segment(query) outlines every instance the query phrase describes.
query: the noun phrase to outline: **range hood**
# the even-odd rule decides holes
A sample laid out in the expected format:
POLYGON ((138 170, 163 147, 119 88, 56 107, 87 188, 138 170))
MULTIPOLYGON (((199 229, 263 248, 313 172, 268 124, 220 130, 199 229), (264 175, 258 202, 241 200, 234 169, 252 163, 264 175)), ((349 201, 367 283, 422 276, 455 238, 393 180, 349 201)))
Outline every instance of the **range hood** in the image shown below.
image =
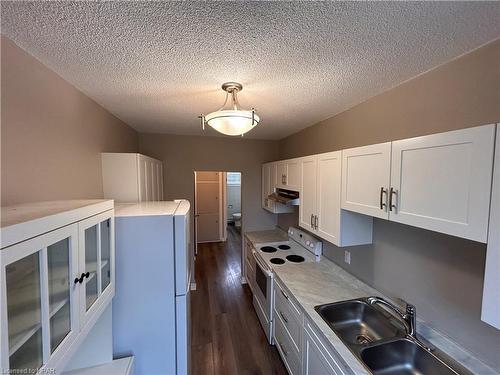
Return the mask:
POLYGON ((275 192, 274 192, 268 196, 268 199, 276 202, 282 204, 291 206, 300 204, 299 193, 299 192, 283 189, 277 188, 275 192))

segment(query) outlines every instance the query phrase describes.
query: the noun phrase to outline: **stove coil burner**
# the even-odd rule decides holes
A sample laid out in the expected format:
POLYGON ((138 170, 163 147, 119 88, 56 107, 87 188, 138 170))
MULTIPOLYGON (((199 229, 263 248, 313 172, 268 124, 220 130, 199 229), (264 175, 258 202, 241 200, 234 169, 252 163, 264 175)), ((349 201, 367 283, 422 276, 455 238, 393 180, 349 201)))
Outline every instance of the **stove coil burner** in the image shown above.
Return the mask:
POLYGON ((301 256, 297 255, 290 255, 286 257, 287 260, 294 263, 300 263, 305 261, 305 258, 301 256))
POLYGON ((277 247, 281 250, 288 250, 291 248, 289 247, 291 246, 287 245, 282 244, 284 245, 280 245, 277 247))
POLYGON ((274 247, 269 246, 265 246, 260 249, 263 252, 268 253, 272 253, 277 251, 278 250, 274 247))
POLYGON ((285 263, 285 260, 281 258, 271 258, 270 261, 273 265, 274 264, 280 265, 285 263))

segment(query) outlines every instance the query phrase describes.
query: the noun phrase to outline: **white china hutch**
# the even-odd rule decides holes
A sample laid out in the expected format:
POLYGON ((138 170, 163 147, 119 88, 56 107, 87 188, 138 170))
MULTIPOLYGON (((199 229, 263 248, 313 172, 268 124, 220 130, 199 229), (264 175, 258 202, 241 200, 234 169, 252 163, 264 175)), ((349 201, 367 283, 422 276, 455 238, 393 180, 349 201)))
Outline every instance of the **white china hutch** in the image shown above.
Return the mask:
POLYGON ((2 208, 0 249, 0 369, 6 373, 18 371, 61 373, 102 313, 110 303, 114 295, 114 206, 112 200, 74 200, 33 203, 2 208))

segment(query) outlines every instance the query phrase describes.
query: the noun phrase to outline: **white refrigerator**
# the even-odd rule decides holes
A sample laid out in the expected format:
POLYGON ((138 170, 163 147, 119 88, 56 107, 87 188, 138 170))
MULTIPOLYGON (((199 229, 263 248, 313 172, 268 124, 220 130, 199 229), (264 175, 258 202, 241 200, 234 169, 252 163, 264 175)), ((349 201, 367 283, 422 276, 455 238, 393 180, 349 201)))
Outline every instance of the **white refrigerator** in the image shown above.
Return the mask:
POLYGON ((116 290, 113 302, 113 348, 115 357, 135 355, 135 375, 154 375, 189 374, 190 322, 190 287, 194 277, 194 253, 190 238, 190 203, 184 199, 177 201, 146 202, 130 204, 119 204, 115 206, 116 290))

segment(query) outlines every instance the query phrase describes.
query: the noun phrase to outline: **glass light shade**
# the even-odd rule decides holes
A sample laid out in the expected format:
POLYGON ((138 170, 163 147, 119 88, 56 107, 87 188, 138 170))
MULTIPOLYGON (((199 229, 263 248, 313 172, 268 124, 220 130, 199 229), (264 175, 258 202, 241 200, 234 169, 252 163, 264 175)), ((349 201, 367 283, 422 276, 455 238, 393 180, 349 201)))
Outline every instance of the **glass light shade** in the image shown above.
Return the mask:
POLYGON ((249 131, 259 123, 259 117, 251 111, 247 110, 218 110, 220 111, 213 112, 205 116, 206 123, 217 131, 226 135, 232 136, 241 135, 249 131))

